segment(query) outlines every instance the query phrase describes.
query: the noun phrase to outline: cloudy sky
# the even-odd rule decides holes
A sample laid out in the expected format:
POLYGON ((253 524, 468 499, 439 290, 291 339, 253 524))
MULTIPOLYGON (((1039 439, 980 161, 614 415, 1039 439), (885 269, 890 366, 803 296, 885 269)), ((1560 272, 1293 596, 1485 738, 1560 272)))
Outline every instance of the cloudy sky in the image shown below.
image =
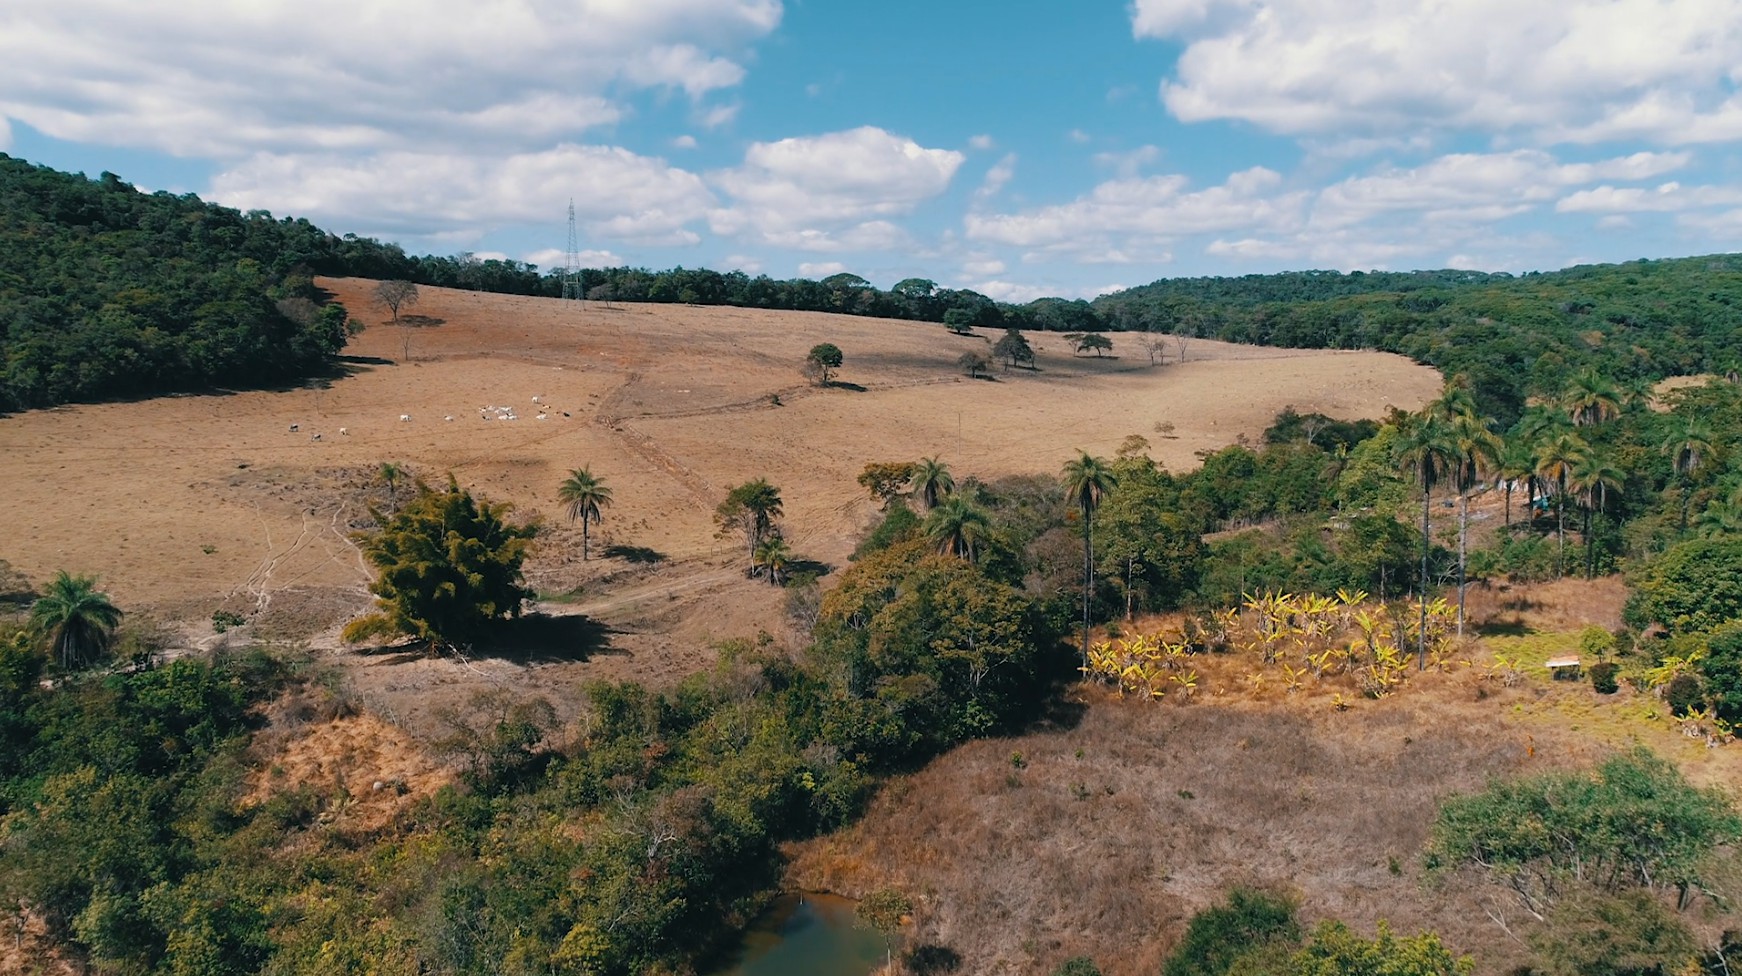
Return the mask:
POLYGON ((1164 277, 1316 268, 1537 270, 1579 263, 1742 250, 1742 3, 1737 0, 1140 0, 1125 2, 734 0, 59 0, 0 7, 0 151, 67 170, 117 173, 146 189, 194 193, 235 207, 308 217, 329 229, 397 240, 412 251, 503 256, 561 267, 572 197, 586 263, 701 266, 786 277, 853 271, 882 286, 913 275, 1019 302, 1044 294, 1083 296, 1164 277))

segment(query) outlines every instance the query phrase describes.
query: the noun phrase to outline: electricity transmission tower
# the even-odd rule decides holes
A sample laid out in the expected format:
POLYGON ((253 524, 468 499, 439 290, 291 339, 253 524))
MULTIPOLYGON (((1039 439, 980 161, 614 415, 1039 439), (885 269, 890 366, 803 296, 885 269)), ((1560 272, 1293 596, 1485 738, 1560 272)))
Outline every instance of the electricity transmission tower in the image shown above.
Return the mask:
POLYGON ((579 243, 575 207, 571 197, 568 207, 568 233, 562 289, 562 299, 584 300, 584 294, 579 255, 579 243))

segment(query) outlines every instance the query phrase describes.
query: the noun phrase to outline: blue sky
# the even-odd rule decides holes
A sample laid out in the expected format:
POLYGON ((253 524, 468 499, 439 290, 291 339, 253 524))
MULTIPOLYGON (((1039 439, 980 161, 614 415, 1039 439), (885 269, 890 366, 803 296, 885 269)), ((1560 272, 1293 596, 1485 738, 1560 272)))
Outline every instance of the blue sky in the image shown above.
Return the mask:
POLYGON ((785 278, 853 271, 884 287, 912 275, 1018 302, 1049 294, 1082 297, 1163 277, 1315 268, 1528 270, 1742 249, 1742 5, 1734 0, 1140 0, 1130 3, 705 0, 164 0, 61 0, 0 9, 0 151, 66 170, 117 173, 146 189, 194 193, 233 206, 307 217, 330 229, 396 240, 413 252, 470 253, 562 265, 568 201, 574 199, 586 263, 733 268, 785 278))

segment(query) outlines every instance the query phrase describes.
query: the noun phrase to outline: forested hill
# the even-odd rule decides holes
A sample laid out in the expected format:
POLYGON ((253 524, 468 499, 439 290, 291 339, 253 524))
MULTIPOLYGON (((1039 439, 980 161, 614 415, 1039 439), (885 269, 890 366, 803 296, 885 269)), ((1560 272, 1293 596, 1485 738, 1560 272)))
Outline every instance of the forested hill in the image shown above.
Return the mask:
POLYGON ((305 221, 281 222, 204 203, 192 195, 144 194, 110 173, 94 180, 37 166, 0 154, 0 410, 65 402, 285 382, 325 369, 345 342, 345 309, 321 306, 300 257, 328 246, 324 234, 305 221))
POLYGON ((1341 273, 1320 271, 1238 277, 1166 280, 1097 298, 1091 305, 1109 329, 1175 332, 1257 344, 1315 348, 1374 348, 1401 353, 1454 374, 1469 375, 1484 409, 1507 421, 1516 415, 1529 395, 1559 392, 1569 374, 1588 365, 1620 381, 1642 383, 1672 375, 1733 370, 1742 355, 1742 254, 1586 266, 1517 276, 1460 271, 1341 273))

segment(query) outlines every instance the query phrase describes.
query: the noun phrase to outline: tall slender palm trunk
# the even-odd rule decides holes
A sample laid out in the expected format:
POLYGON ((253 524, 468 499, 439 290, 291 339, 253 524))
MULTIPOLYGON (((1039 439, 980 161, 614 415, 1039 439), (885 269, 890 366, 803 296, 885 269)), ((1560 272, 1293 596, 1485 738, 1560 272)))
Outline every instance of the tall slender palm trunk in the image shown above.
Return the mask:
POLYGON ((1088 665, 1087 653, 1089 645, 1090 615, 1090 600, 1092 589, 1093 573, 1090 524, 1091 512, 1088 506, 1083 505, 1084 540, 1084 585, 1082 605, 1082 636, 1081 640, 1082 666, 1086 669, 1088 665))
POLYGON ((1420 610, 1418 629, 1418 670, 1425 670, 1426 633, 1427 611, 1426 596, 1428 581, 1428 567, 1430 544, 1430 527, 1429 520, 1431 500, 1431 488, 1424 487, 1424 494, 1422 524, 1422 553, 1420 581, 1418 587, 1420 610))
POLYGON ((1465 619, 1466 571, 1466 546, 1468 511, 1468 493, 1460 493, 1460 500, 1458 551, 1458 594, 1456 631, 1459 638, 1463 638, 1465 619))

